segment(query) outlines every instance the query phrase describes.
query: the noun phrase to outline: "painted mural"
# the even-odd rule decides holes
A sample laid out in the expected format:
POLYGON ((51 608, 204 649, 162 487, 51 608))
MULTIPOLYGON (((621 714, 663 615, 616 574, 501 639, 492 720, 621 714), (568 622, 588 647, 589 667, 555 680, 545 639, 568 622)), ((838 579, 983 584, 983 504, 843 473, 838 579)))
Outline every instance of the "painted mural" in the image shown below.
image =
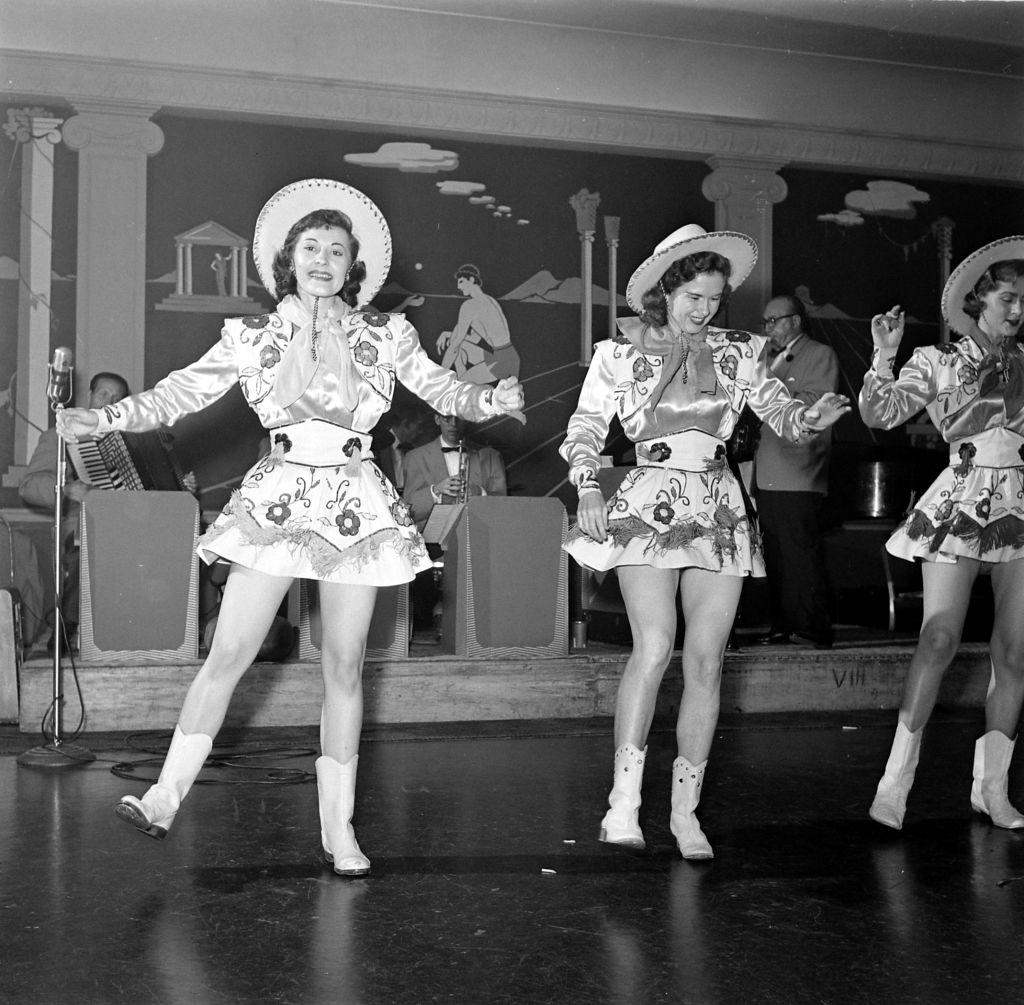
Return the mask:
MULTIPOLYGON (((290 181, 309 176, 337 177, 364 191, 382 208, 394 235, 394 266, 375 306, 408 314, 430 356, 466 379, 489 382, 507 374, 518 374, 527 392, 526 426, 505 417, 482 425, 473 435, 503 452, 513 494, 557 496, 572 504, 557 450, 582 381, 580 316, 588 295, 592 309, 591 340, 605 338, 612 313, 627 313, 622 292, 633 269, 665 234, 689 221, 713 230, 715 209, 700 192, 709 169, 703 162, 447 139, 157 117, 166 142, 148 168, 146 384, 199 357, 219 336, 220 317, 267 310, 271 301, 256 279, 248 248, 256 215, 268 196, 290 181), (584 189, 599 196, 593 230, 591 288, 584 290, 581 241, 572 199, 584 189), (617 291, 608 291, 612 255, 617 263, 617 291)), ((782 169, 790 194, 774 208, 774 266, 775 292, 796 292, 808 304, 813 336, 834 346, 842 361, 844 390, 855 397, 870 354, 867 318, 900 302, 912 320, 909 341, 918 344, 938 339, 938 221, 952 221, 952 263, 995 236, 1024 230, 1021 192, 975 185, 782 169)), ((235 389, 204 413, 184 419, 173 431, 184 468, 196 471, 204 508, 217 509, 256 455, 263 432, 235 389)), ((9 165, 0 198, 0 466, 6 471, 12 458, 13 412, 17 402, 18 200, 17 142, 0 136, 0 159, 9 165)), ((53 345, 73 343, 77 166, 74 154, 59 145, 55 150, 53 345)), ((836 430, 837 444, 871 442, 871 435, 852 414, 836 430)), ((411 403, 399 392, 396 405, 411 403)))

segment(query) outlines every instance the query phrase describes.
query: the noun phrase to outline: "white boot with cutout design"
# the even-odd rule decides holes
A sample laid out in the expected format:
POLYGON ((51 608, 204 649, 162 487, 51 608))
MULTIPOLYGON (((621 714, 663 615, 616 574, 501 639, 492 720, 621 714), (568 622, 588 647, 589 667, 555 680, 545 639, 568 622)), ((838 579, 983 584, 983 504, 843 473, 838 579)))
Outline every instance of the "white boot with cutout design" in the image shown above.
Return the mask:
POLYGON ((709 860, 713 858, 713 850, 694 813, 699 802, 707 761, 695 766, 680 755, 673 763, 670 828, 677 841, 678 848, 683 858, 689 860, 709 860))
POLYGON ((644 849, 645 842, 638 820, 638 814, 641 803, 641 789, 647 747, 642 750, 626 742, 615 751, 613 787, 608 798, 609 808, 602 821, 599 836, 600 841, 640 850, 644 849))

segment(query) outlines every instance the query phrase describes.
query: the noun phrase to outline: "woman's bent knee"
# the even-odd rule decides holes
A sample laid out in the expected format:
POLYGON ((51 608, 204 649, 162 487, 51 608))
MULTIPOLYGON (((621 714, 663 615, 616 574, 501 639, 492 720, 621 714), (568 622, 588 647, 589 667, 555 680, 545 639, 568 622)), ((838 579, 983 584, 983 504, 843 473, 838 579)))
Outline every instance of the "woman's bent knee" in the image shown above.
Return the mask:
POLYGON ((717 691, 720 687, 722 675, 722 658, 708 654, 684 658, 683 664, 684 680, 685 686, 700 688, 707 691, 717 691))
POLYGON ((922 627, 918 647, 930 654, 936 662, 948 662, 952 660, 956 653, 960 640, 960 633, 952 630, 946 625, 940 624, 926 624, 922 627))

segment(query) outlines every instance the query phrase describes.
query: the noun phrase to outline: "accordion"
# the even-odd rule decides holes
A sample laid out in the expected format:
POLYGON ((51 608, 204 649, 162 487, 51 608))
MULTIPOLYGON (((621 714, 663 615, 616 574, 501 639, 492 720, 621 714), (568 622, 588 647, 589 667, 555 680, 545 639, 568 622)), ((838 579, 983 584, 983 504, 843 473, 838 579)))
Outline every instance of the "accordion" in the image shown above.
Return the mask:
POLYGON ((96 488, 141 491, 187 491, 183 473, 172 452, 173 437, 165 429, 140 433, 126 433, 112 432, 99 437, 67 444, 67 454, 81 480, 96 488))

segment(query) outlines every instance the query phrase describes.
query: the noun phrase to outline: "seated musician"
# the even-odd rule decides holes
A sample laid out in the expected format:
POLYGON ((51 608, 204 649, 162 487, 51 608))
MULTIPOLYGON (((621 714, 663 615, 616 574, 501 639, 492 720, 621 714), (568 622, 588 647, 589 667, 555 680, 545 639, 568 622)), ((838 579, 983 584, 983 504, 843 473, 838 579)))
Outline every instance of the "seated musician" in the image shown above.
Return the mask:
MULTIPOLYGON (((93 487, 80 480, 69 461, 63 493, 65 501, 61 525, 61 540, 63 544, 62 568, 65 578, 62 597, 62 618, 69 643, 77 628, 79 603, 79 551, 76 536, 82 500, 93 487)), ((52 513, 55 509, 58 443, 56 431, 51 427, 42 433, 30 460, 27 471, 19 486, 19 495, 29 509, 52 513)), ((109 372, 99 372, 90 380, 88 408, 100 408, 117 402, 131 394, 125 377, 109 372)), ((52 650, 53 642, 52 636, 48 645, 52 650)))

